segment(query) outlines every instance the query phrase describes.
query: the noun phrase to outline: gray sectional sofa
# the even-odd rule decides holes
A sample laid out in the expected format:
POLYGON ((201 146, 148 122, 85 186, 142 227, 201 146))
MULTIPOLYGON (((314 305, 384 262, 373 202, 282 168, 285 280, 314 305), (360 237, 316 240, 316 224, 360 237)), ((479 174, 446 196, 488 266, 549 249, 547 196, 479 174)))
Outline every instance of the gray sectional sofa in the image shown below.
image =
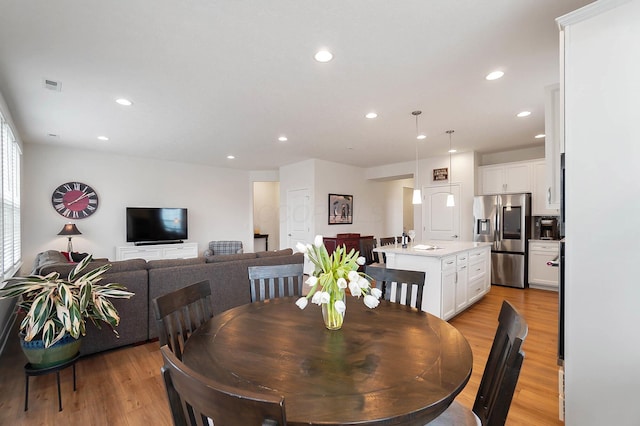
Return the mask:
MULTIPOLYGON (((116 337, 109 327, 105 325, 98 329, 92 324, 87 324, 87 334, 84 338, 81 349, 82 354, 86 355, 127 345, 145 342, 158 336, 152 304, 154 298, 202 280, 209 280, 212 292, 214 315, 251 301, 247 268, 251 266, 302 263, 304 258, 301 253, 295 253, 290 249, 283 250, 201 257, 192 259, 159 260, 149 261, 138 259, 110 262, 105 259, 92 261, 87 270, 94 266, 111 262, 112 266, 104 275, 104 282, 118 282, 136 294, 130 299, 112 299, 113 303, 122 318, 117 328, 120 338, 116 337)), ((58 262, 39 267, 34 273, 45 275, 54 271, 66 276, 74 268, 74 264, 58 262)))

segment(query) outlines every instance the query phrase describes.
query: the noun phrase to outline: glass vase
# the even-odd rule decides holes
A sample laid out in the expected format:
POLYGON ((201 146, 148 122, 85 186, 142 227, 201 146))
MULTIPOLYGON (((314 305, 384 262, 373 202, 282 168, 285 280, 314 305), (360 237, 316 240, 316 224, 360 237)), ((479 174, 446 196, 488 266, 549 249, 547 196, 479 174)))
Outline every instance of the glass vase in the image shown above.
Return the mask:
POLYGON ((322 313, 325 325, 327 329, 332 330, 337 330, 341 328, 343 323, 345 312, 338 311, 335 307, 335 301, 341 300, 344 304, 345 300, 345 294, 344 289, 334 294, 331 294, 329 303, 325 303, 321 305, 322 313))

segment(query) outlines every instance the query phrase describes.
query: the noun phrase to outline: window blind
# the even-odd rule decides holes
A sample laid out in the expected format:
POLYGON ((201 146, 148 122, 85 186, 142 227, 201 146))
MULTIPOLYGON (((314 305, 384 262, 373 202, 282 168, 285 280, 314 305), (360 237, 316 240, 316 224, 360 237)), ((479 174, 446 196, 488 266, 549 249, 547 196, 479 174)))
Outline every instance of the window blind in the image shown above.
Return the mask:
POLYGON ((2 187, 1 223, 2 237, 1 255, 3 278, 7 278, 13 275, 19 269, 21 262, 20 201, 20 160, 21 154, 19 146, 4 116, 0 112, 0 145, 2 187))

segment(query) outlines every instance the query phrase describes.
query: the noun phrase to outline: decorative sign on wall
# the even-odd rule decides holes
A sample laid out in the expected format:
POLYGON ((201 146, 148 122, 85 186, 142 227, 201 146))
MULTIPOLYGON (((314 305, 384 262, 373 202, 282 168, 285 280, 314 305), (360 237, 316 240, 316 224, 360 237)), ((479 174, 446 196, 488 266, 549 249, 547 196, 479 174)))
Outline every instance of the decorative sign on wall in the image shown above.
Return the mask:
POLYGON ((436 169, 433 169, 433 181, 447 181, 448 179, 448 168, 440 168, 436 169))

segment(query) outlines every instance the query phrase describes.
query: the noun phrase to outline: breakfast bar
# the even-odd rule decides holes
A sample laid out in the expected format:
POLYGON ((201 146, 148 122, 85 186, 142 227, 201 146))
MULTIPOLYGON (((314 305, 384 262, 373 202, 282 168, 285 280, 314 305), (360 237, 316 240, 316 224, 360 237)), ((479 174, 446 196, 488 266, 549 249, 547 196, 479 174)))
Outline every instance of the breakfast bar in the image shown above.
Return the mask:
POLYGON ((387 268, 422 271, 426 273, 425 284, 421 309, 447 321, 479 300, 490 290, 491 282, 491 244, 476 242, 435 241, 411 245, 406 248, 391 245, 378 247, 374 251, 385 255, 387 268))

